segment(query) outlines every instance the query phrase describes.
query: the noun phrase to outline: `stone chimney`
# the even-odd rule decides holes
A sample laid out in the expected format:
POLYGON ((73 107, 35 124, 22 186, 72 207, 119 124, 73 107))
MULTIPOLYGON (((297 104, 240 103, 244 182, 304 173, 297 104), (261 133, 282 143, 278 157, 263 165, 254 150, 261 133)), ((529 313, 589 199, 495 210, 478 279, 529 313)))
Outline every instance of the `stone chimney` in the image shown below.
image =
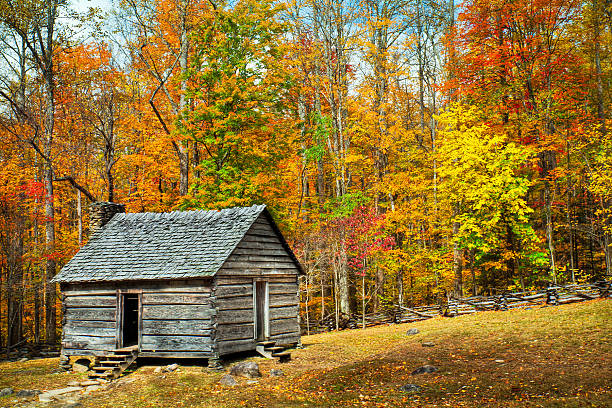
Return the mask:
POLYGON ((95 202, 90 205, 90 224, 89 228, 90 232, 90 235, 102 228, 116 213, 125 213, 125 205, 116 203, 108 202, 95 202))

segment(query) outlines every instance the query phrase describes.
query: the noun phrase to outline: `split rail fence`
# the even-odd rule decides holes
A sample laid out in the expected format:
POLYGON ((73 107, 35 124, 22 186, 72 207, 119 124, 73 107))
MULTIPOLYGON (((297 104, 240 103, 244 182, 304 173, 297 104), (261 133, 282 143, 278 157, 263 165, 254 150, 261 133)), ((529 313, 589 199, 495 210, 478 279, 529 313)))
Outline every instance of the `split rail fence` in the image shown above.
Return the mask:
MULTIPOLYGON (((383 324, 404 323, 414 322, 429 319, 440 315, 450 317, 459 316, 484 311, 506 310, 520 308, 551 306, 604 298, 612 298, 612 281, 599 281, 599 282, 577 285, 552 286, 540 291, 531 291, 508 293, 492 296, 478 296, 463 298, 450 298, 442 304, 412 307, 397 306, 392 310, 385 312, 365 315, 365 327, 369 327, 383 324)), ((363 317, 359 315, 340 315, 337 324, 335 315, 331 315, 319 321, 311 322, 308 332, 312 334, 336 329, 336 326, 341 329, 359 328, 364 326, 363 317)), ((303 334, 307 333, 305 322, 302 320, 302 330, 303 334)))

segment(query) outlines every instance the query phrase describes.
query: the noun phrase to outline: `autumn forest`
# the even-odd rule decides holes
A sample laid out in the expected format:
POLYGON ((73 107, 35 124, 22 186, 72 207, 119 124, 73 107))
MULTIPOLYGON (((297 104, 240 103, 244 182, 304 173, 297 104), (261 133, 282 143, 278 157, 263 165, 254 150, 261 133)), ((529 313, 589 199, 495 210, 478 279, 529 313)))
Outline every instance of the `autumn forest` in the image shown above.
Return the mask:
POLYGON ((316 321, 333 315, 371 313, 406 306, 436 303, 448 298, 597 280, 612 275, 612 138, 609 106, 612 75, 612 2, 608 0, 322 0, 205 0, 115 0, 102 7, 78 8, 64 0, 0 0, 0 348, 25 341, 56 343, 60 335, 61 295, 51 279, 88 239, 88 205, 99 200, 125 204, 128 212, 158 212, 267 204, 307 273, 301 280, 302 319, 316 321))

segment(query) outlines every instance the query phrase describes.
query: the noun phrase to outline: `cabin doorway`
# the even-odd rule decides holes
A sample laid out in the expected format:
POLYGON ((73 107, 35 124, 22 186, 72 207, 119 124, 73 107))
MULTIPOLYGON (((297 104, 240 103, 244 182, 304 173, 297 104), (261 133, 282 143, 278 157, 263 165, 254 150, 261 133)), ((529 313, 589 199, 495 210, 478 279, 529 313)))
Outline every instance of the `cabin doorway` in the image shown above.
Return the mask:
POLYGON ((255 307, 255 339, 258 341, 262 341, 268 339, 269 335, 269 326, 268 293, 268 282, 264 281, 255 281, 254 303, 255 307))
POLYGON ((126 347, 138 345, 139 339, 139 294, 123 294, 122 305, 123 303, 122 324, 122 347, 126 347))

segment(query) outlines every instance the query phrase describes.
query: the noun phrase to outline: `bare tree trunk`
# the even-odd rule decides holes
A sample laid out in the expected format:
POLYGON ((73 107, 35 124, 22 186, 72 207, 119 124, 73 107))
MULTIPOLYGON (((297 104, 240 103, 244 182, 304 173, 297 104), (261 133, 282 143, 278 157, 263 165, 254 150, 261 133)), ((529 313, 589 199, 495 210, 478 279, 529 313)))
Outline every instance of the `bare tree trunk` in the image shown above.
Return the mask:
POLYGON ((81 191, 77 189, 76 188, 77 202, 77 208, 78 238, 78 242, 80 247, 82 245, 83 237, 83 229, 82 210, 82 206, 81 191))
POLYGON ((24 298, 23 287, 23 229, 24 227, 23 216, 17 213, 14 216, 13 231, 9 231, 7 239, 9 244, 7 262, 7 347, 18 343, 22 337, 23 311, 23 302, 24 298))
MULTIPOLYGON (((186 99, 187 81, 185 75, 189 67, 188 63, 189 49, 189 41, 188 14, 189 0, 181 0, 180 6, 181 20, 180 49, 179 63, 181 72, 181 77, 179 103, 179 112, 183 112, 187 108, 186 99)), ((189 145, 187 141, 177 143, 178 148, 177 153, 179 157, 180 176, 179 187, 179 195, 187 195, 189 187, 189 145)))
POLYGON ((404 273, 402 268, 400 267, 399 271, 398 269, 396 280, 397 280, 398 302, 398 304, 400 307, 404 305, 404 273))
POLYGON ((546 225, 546 234, 548 245, 550 259, 551 265, 551 269, 553 276, 553 282, 556 286, 557 282, 557 273, 555 261, 555 251, 553 234, 552 211, 552 198, 550 194, 550 186, 547 180, 545 183, 545 201, 546 209, 545 207, 546 225))

